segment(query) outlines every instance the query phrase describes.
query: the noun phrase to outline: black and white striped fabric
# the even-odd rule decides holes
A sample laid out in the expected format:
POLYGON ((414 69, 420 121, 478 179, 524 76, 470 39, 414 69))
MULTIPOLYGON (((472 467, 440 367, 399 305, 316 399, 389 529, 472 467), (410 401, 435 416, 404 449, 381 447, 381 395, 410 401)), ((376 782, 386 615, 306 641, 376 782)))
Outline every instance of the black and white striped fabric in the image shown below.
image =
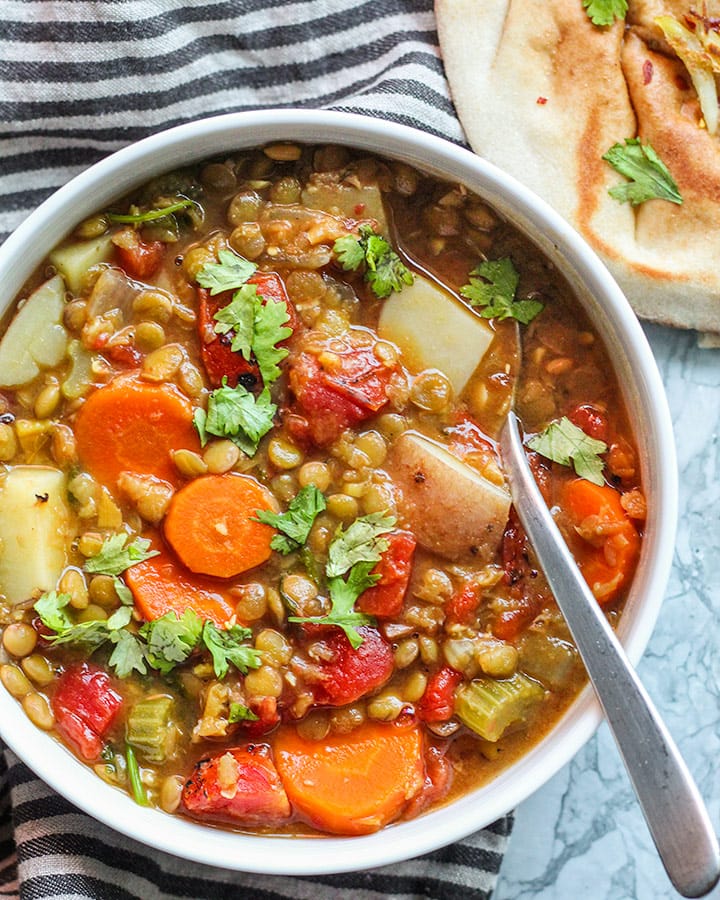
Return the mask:
MULTIPOLYGON (((125 144, 172 125, 209 115, 260 107, 326 107, 372 115, 418 127, 462 144, 464 139, 449 96, 438 49, 431 0, 194 0, 183 5, 175 0, 0 0, 0 240, 51 192, 81 170, 125 144)), ((139 845, 92 820, 50 790, 7 750, 0 752, 0 898, 84 900, 161 900, 245 897, 329 900, 391 897, 484 900, 492 891, 512 822, 511 816, 459 843, 416 860, 369 872, 310 878, 257 876, 187 863, 139 845)))

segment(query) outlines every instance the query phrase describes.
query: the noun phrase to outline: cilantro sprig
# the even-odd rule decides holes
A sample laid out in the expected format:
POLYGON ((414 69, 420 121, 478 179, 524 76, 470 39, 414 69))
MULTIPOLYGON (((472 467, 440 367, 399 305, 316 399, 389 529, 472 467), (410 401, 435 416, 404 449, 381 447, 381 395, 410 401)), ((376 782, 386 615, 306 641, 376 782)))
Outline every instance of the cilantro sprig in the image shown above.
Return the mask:
POLYGON ((256 521, 275 527, 279 533, 273 536, 270 547, 284 555, 286 555, 301 548, 306 542, 315 519, 326 507, 325 497, 314 485, 307 485, 301 489, 289 504, 287 510, 283 513, 276 513, 265 510, 256 510, 256 521))
POLYGON ((501 320, 512 318, 526 325, 539 314, 544 307, 540 301, 529 299, 516 299, 516 293, 519 281, 519 275, 510 257, 500 259, 482 261, 471 271, 469 283, 463 286, 460 291, 461 295, 469 300, 471 306, 478 309, 482 317, 501 320))
POLYGON ((254 355, 265 387, 269 387, 280 375, 279 363, 288 355, 288 349, 277 346, 292 334, 292 329, 287 324, 290 320, 290 314, 284 300, 265 302, 263 296, 257 293, 257 285, 246 283, 257 269, 256 265, 228 250, 220 250, 218 254, 219 263, 207 263, 197 275, 198 284, 209 289, 212 295, 230 290, 235 291, 232 301, 214 314, 216 334, 231 334, 231 349, 241 353, 247 361, 254 355))
POLYGON ((249 629, 236 625, 226 629, 220 629, 210 621, 205 621, 191 609, 187 609, 180 618, 174 611, 146 623, 137 631, 131 630, 132 612, 128 606, 120 606, 107 620, 91 620, 79 623, 74 622, 67 610, 70 600, 69 595, 52 591, 44 594, 36 601, 34 608, 44 625, 52 632, 46 639, 53 645, 70 644, 81 647, 90 653, 109 643, 114 646, 107 663, 121 679, 136 671, 144 676, 151 669, 167 674, 190 657, 195 650, 203 645, 210 653, 216 678, 225 678, 231 664, 244 673, 261 665, 261 654, 245 643, 253 634, 249 629))
POLYGON ((591 437, 566 417, 562 417, 559 421, 553 422, 542 432, 536 435, 527 442, 529 447, 549 459, 562 465, 573 467, 577 475, 599 485, 604 483, 603 474, 604 463, 600 455, 606 452, 608 448, 605 442, 591 437))
POLYGON ((305 617, 293 616, 288 618, 289 622, 335 625, 344 631, 353 649, 357 649, 364 641, 358 629, 363 626, 376 624, 374 617, 355 610, 355 603, 361 594, 379 580, 380 576, 372 572, 382 555, 388 548, 388 541, 383 537, 394 528, 396 521, 394 517, 380 514, 372 514, 356 519, 345 531, 339 529, 329 548, 325 572, 328 578, 328 589, 331 606, 330 612, 323 616, 305 617), (348 572, 347 578, 342 577, 348 572))
POLYGON ((624 19, 628 10, 628 4, 627 0, 583 0, 583 6, 594 25, 602 27, 612 25, 616 19, 624 19))
POLYGON ((633 207, 652 199, 660 199, 680 205, 684 202, 677 185, 672 175, 650 144, 642 144, 639 139, 625 139, 624 146, 617 142, 601 157, 606 161, 619 173, 631 180, 627 183, 618 185, 609 189, 609 195, 620 202, 630 202, 633 207))
POLYGON ((199 211, 202 215, 202 209, 197 202, 188 198, 180 198, 175 202, 164 207, 153 208, 143 212, 123 214, 108 212, 105 215, 110 222, 121 224, 142 224, 166 218, 172 216, 176 213, 188 209, 193 209, 199 211))
POLYGON ((100 549, 96 555, 87 559, 84 566, 85 571, 92 574, 103 574, 113 576, 118 576, 131 566, 159 555, 159 550, 149 550, 150 540, 138 537, 128 545, 128 535, 122 531, 105 539, 100 549))
POLYGON ((266 387, 257 397, 239 384, 234 388, 228 386, 224 377, 222 386, 209 394, 207 411, 201 408, 195 410, 193 420, 203 447, 207 443, 208 435, 227 438, 237 445, 245 454, 252 457, 257 451, 260 440, 273 428, 273 419, 278 407, 271 401, 269 391, 266 387))
POLYGON ((365 267, 364 278, 379 299, 384 299, 394 291, 401 291, 404 285, 411 285, 414 281, 414 275, 404 264, 399 256, 384 237, 375 233, 370 225, 362 225, 359 229, 359 237, 348 235, 337 239, 334 244, 334 251, 339 262, 346 271, 357 271, 363 263, 365 267))

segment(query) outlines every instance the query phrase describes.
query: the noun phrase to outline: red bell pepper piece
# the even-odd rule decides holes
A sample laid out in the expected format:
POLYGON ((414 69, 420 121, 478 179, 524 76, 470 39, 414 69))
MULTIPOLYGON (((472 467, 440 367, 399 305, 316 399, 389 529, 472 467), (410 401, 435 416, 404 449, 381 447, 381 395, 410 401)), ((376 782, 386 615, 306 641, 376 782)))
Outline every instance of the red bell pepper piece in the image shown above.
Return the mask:
POLYGON ((380 617, 395 617, 401 612, 412 569, 412 562, 416 541, 412 533, 405 531, 396 531, 387 535, 388 547, 371 573, 380 575, 379 581, 374 585, 363 592, 358 599, 356 605, 361 612, 380 617))
MULTIPOLYGON (((248 389, 252 389, 260 380, 259 370, 254 360, 247 361, 240 352, 230 349, 235 332, 231 331, 221 335, 215 332, 215 314, 231 302, 234 292, 228 291, 212 296, 205 288, 198 288, 199 301, 198 322, 202 359, 209 381, 213 387, 220 387, 225 376, 229 386, 235 387, 239 382, 248 389)), ((296 331, 299 325, 299 321, 293 305, 289 299, 282 279, 275 273, 255 273, 247 282, 256 285, 258 294, 266 302, 284 302, 290 317, 286 325, 296 331)), ((283 347, 292 339, 292 335, 278 345, 283 347)))
POLYGON ((185 810, 194 817, 228 821, 240 825, 278 825, 288 820, 291 814, 290 804, 266 745, 250 744, 244 747, 232 748, 213 757, 200 760, 195 766, 182 791, 182 804, 185 810))
MULTIPOLYGON (((384 684, 391 676, 394 664, 392 649, 376 629, 365 625, 357 629, 364 639, 357 650, 353 649, 344 632, 337 628, 321 626, 323 633, 322 640, 332 655, 332 659, 320 662, 321 673, 313 688, 316 702, 322 705, 341 706, 353 702, 384 684)), ((317 634, 321 629, 307 629, 309 634, 317 634)))
POLYGON ((452 717, 454 710, 454 691, 463 680, 462 674, 448 666, 444 666, 433 674, 428 681, 426 689, 416 708, 418 716, 422 721, 434 723, 447 721, 452 717))
POLYGON ((114 688, 110 676, 99 667, 84 662, 66 670, 59 680, 52 702, 52 706, 58 729, 78 750, 87 761, 99 758, 106 737, 118 715, 123 704, 123 698, 114 688))

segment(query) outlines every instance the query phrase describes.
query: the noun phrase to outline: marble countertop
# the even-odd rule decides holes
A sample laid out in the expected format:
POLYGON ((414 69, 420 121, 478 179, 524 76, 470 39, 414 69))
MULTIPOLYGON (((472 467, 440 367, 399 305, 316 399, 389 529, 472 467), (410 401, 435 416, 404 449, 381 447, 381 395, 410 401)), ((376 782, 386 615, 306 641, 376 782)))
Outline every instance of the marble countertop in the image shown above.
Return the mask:
MULTIPOLYGON (((680 490, 678 534, 672 570, 659 620, 638 670, 696 780, 716 828, 720 825, 720 567, 720 350, 698 349, 694 334, 646 324, 645 331, 654 352, 668 396, 677 444, 680 490)), ((492 900, 668 900, 678 897, 662 867, 609 731, 605 724, 574 760, 517 810, 515 827, 492 900)), ((709 896, 720 900, 720 885, 709 896)))

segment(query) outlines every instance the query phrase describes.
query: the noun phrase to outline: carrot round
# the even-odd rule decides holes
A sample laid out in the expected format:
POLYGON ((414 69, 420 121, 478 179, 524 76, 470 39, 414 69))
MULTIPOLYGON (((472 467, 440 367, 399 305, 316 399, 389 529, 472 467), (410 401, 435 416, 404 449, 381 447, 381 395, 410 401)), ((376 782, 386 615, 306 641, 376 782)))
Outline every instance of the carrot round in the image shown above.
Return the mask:
POLYGON ((216 582, 190 572, 175 561, 159 539, 153 538, 151 549, 158 551, 159 555, 130 567, 124 574, 124 578, 133 595, 136 607, 145 620, 153 620, 169 612, 175 612, 179 618, 189 608, 205 620, 209 619, 219 626, 224 626, 231 620, 235 612, 234 605, 229 597, 216 582))
POLYGON ((640 537, 632 521, 628 516, 622 506, 619 493, 610 487, 597 485, 579 477, 567 483, 562 492, 561 505, 581 539, 574 547, 579 567, 598 602, 603 605, 615 599, 632 577, 640 549, 640 537))
POLYGON ((276 506, 269 491, 251 476, 230 473, 222 475, 208 475, 193 480, 174 495, 166 516, 164 526, 165 537, 179 558, 192 572, 224 578, 232 577, 262 564, 271 556, 270 542, 275 533, 274 529, 255 520, 257 510, 275 510, 276 506))
POLYGON ((296 812, 322 831, 344 835, 371 834, 398 817, 410 800, 423 786, 425 775, 422 740, 417 726, 368 722, 348 734, 332 735, 318 741, 303 739, 294 727, 286 727, 277 732, 273 742, 275 762, 285 789, 296 812))
POLYGON ((91 395, 77 414, 75 427, 78 455, 84 467, 99 481, 111 489, 116 489, 119 476, 124 470, 135 474, 153 475, 176 486, 183 481, 171 459, 171 451, 184 448, 197 451, 201 448, 192 420, 192 404, 172 385, 143 382, 134 373, 117 377, 91 395))

